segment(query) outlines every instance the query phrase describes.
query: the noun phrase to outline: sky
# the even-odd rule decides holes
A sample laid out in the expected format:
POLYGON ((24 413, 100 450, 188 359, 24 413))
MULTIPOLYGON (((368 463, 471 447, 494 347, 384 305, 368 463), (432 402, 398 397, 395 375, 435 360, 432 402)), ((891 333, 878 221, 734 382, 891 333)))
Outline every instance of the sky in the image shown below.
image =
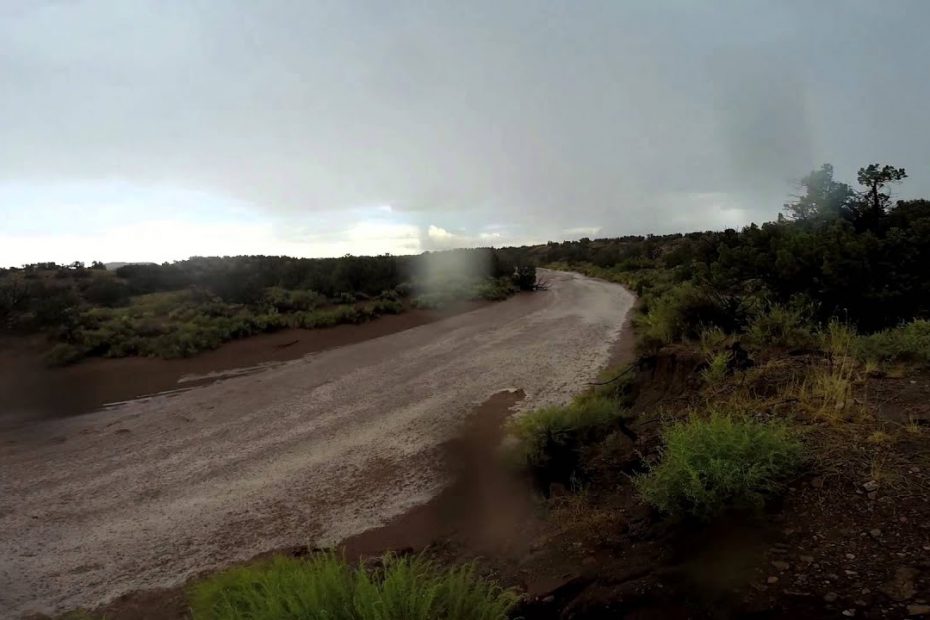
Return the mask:
POLYGON ((906 167, 911 177, 895 189, 896 198, 930 196, 930 36, 930 2, 838 0, 442 1, 173 0, 0 0, 0 266, 42 261, 166 261, 197 255, 280 254, 307 256, 416 252, 454 247, 518 244, 591 237, 717 229, 773 220, 804 174, 825 162, 833 162, 838 179, 854 183, 856 168, 874 161, 906 167))

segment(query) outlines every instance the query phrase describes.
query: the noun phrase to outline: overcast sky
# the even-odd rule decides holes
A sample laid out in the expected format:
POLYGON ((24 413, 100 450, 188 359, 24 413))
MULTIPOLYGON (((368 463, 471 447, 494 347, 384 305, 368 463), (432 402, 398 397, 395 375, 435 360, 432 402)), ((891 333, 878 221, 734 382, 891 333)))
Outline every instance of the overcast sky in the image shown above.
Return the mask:
POLYGON ((164 0, 0 0, 0 266, 44 260, 173 260, 193 255, 260 253, 310 256, 417 251, 463 245, 500 245, 593 236, 714 229, 773 219, 801 176, 824 161, 834 163, 839 179, 854 182, 857 167, 875 160, 906 167, 912 177, 896 189, 897 197, 930 196, 930 36, 930 1, 783 0, 682 1, 514 1, 420 2, 164 0))

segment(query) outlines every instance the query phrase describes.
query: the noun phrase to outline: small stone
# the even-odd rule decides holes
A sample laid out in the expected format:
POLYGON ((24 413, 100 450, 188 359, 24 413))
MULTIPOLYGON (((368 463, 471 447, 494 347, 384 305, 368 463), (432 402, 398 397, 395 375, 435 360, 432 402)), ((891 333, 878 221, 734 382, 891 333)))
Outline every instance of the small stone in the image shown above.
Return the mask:
POLYGON ((913 604, 907 606, 907 612, 909 616, 915 616, 930 615, 930 605, 920 604, 913 604))
POLYGON ((863 484, 862 486, 865 491, 870 492, 877 491, 879 487, 878 482, 874 480, 870 480, 863 484))
POLYGON ((787 562, 781 561, 771 561, 772 566, 781 571, 785 571, 789 569, 791 565, 787 562))
POLYGON ((847 559, 853 560, 855 559, 855 555, 851 553, 846 553, 848 554, 845 554, 847 559))
POLYGON ((547 604, 551 604, 555 602, 555 596, 553 595, 548 595, 541 600, 542 603, 547 604))
POLYGON ((838 594, 834 592, 829 592, 825 594, 823 598, 825 602, 830 603, 831 603, 835 602, 838 598, 838 594))
POLYGON ((842 615, 846 617, 854 617, 856 613, 856 609, 847 609, 842 612, 842 615))
POLYGON ((869 492, 867 495, 868 499, 871 500, 875 500, 878 496, 877 490, 873 492, 869 492))
POLYGON ((824 481, 822 477, 815 477, 817 478, 813 478, 810 482, 810 485, 814 488, 822 488, 823 486, 824 481))
POLYGON ((861 599, 857 599, 854 603, 856 605, 860 607, 864 607, 868 605, 866 601, 861 599))
POLYGON ((912 567, 902 566, 897 568, 892 579, 880 587, 881 591, 894 601, 902 602, 911 599, 916 593, 916 587, 915 582, 918 575, 918 571, 912 567))
POLYGON ((870 530, 869 534, 874 538, 880 538, 882 534, 882 531, 877 528, 873 528, 875 529, 870 530))
POLYGON ((767 583, 770 584, 774 584, 778 582, 778 580, 779 580, 777 576, 769 576, 767 579, 767 583))
POLYGON ((806 555, 802 555, 801 557, 800 555, 800 560, 805 563, 809 564, 813 563, 814 559, 813 556, 806 555))

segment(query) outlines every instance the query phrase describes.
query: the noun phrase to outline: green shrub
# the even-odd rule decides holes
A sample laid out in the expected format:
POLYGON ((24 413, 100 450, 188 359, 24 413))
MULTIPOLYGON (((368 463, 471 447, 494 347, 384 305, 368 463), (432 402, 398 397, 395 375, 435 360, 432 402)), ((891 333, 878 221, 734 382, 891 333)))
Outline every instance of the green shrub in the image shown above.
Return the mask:
POLYGON ((800 464, 802 453, 801 445, 784 425, 772 422, 760 422, 716 412, 705 418, 693 416, 690 420, 673 424, 663 430, 664 446, 659 464, 635 480, 636 487, 646 501, 665 513, 709 518, 731 507, 759 507, 771 495, 782 489, 784 481, 800 464))
POLYGON ((191 610, 194 620, 435 620, 504 620, 516 599, 514 594, 478 577, 472 565, 443 571, 421 557, 384 556, 382 567, 374 570, 354 569, 332 554, 319 554, 306 559, 277 557, 265 563, 230 569, 194 585, 190 593, 191 610))
POLYGON ((930 321, 921 319, 866 336, 859 337, 854 344, 856 356, 864 360, 876 362, 908 363, 926 366, 930 364, 930 321))
POLYGON ((732 353, 728 351, 722 351, 711 355, 708 361, 708 365, 701 372, 702 379, 708 386, 716 386, 721 384, 725 379, 727 375, 732 357, 732 353))
POLYGON ((735 322, 730 309, 726 307, 721 299, 705 288, 689 283, 685 283, 671 288, 656 296, 647 296, 644 300, 641 315, 634 319, 643 345, 647 349, 653 348, 690 338, 698 338, 703 331, 712 326, 732 327, 735 322))
POLYGON ((532 411, 516 418, 509 423, 509 429, 518 441, 515 456, 518 462, 546 479, 564 479, 570 477, 578 467, 580 449, 604 437, 614 425, 622 411, 616 401, 609 397, 590 393, 578 397, 569 405, 547 407, 532 411))
POLYGON ((773 304, 751 319, 746 331, 747 341, 751 346, 760 349, 775 347, 791 349, 806 349, 815 347, 817 343, 814 327, 811 321, 810 313, 804 308, 793 307, 777 304, 773 304))

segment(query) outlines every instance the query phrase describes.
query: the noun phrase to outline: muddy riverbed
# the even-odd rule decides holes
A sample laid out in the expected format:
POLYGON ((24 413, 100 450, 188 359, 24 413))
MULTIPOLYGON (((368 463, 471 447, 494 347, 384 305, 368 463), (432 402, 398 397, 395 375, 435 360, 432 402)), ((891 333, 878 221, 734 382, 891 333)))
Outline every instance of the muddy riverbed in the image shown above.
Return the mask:
POLYGON ((620 286, 569 274, 549 274, 551 289, 369 339, 330 348, 179 392, 159 394, 83 415, 38 418, 3 430, 0 471, 0 608, 17 615, 99 605, 129 591, 176 586, 193 575, 271 550, 296 545, 327 546, 382 525, 439 494, 451 477, 442 464, 442 446, 460 433, 470 414, 495 393, 521 389, 518 410, 567 400, 608 361, 634 298, 620 286))

